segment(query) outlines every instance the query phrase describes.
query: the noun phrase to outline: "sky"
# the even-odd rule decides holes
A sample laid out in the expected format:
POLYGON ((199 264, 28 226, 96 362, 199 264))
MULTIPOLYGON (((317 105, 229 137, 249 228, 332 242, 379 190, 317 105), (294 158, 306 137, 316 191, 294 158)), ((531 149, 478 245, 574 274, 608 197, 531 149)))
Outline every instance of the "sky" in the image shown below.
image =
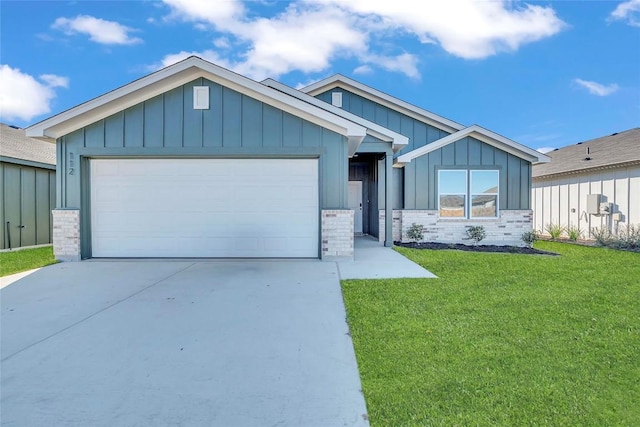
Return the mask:
POLYGON ((258 81, 270 77, 297 89, 338 72, 393 96, 464 125, 477 124, 542 152, 640 126, 640 0, 612 1, 560 1, 532 2, 480 0, 421 1, 411 0, 308 0, 292 1, 252 0, 72 1, 0 1, 0 122, 26 127, 194 54, 258 81))

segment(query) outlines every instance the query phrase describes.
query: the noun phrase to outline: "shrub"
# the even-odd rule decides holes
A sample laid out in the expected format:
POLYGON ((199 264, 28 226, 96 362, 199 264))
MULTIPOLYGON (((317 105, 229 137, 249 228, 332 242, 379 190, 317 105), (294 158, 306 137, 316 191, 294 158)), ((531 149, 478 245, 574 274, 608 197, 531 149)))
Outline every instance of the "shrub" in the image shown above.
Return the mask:
POLYGON ((467 228, 466 232, 469 240, 473 240, 474 242, 474 246, 476 245, 482 240, 486 237, 486 232, 483 226, 467 226, 467 228))
POLYGON ((614 242, 614 237, 611 233, 609 229, 605 227, 599 228, 594 228, 591 233, 597 244, 601 246, 609 246, 614 242))
POLYGON ((533 243, 534 243, 539 239, 539 235, 537 231, 536 230, 532 230, 526 232, 522 234, 521 239, 527 246, 532 247, 533 243))
POLYGON ((417 242, 421 242, 424 238, 424 225, 420 224, 413 223, 409 228, 407 231, 407 237, 411 240, 417 242))
POLYGON ((640 224, 635 227, 632 223, 627 225, 619 228, 617 239, 617 243, 623 248, 634 249, 640 248, 640 224))
POLYGON ((576 225, 577 226, 571 226, 566 229, 567 233, 570 240, 575 241, 582 238, 583 236, 583 231, 580 227, 576 225))
POLYGON ((550 235, 553 240, 558 239, 565 232, 566 228, 563 225, 550 223, 545 226, 545 231, 550 235))

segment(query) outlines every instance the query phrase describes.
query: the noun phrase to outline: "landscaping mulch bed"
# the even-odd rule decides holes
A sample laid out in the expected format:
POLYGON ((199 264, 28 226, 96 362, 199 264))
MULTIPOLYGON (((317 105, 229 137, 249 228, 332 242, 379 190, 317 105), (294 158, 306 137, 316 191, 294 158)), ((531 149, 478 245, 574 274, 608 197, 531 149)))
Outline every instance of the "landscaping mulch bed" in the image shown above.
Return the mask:
POLYGON ((558 256, 559 254, 552 252, 540 250, 534 248, 526 247, 487 245, 476 245, 476 246, 460 244, 451 244, 431 242, 409 242, 411 243, 394 242, 394 245, 404 247, 415 249, 448 250, 456 250, 476 252, 510 253, 518 254, 547 255, 558 256))

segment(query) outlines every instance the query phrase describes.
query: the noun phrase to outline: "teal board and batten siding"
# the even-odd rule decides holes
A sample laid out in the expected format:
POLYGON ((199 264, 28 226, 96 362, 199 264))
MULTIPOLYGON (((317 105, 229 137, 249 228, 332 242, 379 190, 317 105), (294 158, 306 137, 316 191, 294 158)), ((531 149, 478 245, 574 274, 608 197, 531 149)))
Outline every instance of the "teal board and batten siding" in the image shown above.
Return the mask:
MULTIPOLYGON (((402 193, 404 197, 394 197, 393 209, 415 209, 434 210, 438 209, 437 191, 437 182, 438 170, 445 168, 487 169, 494 168, 500 170, 500 209, 530 209, 531 177, 531 163, 471 137, 466 137, 456 142, 423 156, 416 158, 401 169, 394 169, 394 196, 402 193)), ((331 103, 331 93, 342 92, 342 108, 347 111, 390 129, 409 138, 409 144, 400 151, 395 156, 409 152, 449 135, 450 134, 406 115, 341 88, 335 88, 318 95, 318 99, 331 103)), ((385 208, 382 201, 380 208, 385 208)))
POLYGON ((52 227, 51 210, 55 208, 55 171, 50 169, 0 162, 0 186, 2 190, 0 207, 0 249, 48 244, 52 243, 52 227), (12 239, 9 246, 9 234, 12 239))
POLYGON ((57 205, 61 208, 80 208, 82 191, 87 196, 88 183, 87 158, 94 157, 228 157, 232 158, 255 157, 276 158, 319 157, 320 205, 322 209, 342 209, 347 207, 348 155, 346 137, 206 79, 200 78, 131 107, 60 138, 58 142, 58 162, 61 170, 57 205), (193 86, 210 86, 210 108, 205 110, 193 110, 193 86), (80 170, 80 155, 83 159, 83 166, 80 170))

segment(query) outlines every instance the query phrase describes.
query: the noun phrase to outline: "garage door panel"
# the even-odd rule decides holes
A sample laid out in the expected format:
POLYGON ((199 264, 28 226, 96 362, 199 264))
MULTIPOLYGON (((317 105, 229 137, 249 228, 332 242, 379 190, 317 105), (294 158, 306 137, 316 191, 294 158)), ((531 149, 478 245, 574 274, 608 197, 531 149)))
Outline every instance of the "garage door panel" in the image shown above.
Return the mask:
POLYGON ((128 159, 108 160, 98 159, 91 162, 92 251, 94 257, 318 257, 319 215, 317 159, 148 159, 134 160, 128 159))

